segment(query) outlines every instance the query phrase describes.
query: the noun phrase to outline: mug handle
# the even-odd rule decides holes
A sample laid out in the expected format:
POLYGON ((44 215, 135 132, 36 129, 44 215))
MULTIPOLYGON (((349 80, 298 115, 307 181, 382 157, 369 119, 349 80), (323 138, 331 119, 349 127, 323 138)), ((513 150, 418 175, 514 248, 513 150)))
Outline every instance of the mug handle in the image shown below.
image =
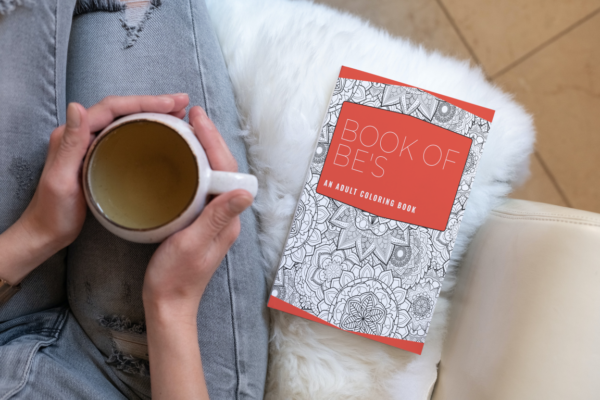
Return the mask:
POLYGON ((212 170, 208 190, 208 194, 221 194, 236 189, 245 189, 254 197, 256 197, 258 186, 257 178, 253 175, 241 173, 218 171, 212 170))

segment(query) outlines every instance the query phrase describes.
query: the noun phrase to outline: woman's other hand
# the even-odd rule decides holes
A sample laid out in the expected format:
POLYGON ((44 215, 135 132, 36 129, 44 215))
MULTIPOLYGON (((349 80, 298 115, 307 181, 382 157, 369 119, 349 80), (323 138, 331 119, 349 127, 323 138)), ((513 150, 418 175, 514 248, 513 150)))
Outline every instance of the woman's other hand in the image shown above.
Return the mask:
MULTIPOLYGON (((163 242, 153 255, 146 271, 143 287, 143 297, 145 312, 150 364, 152 399, 209 399, 203 372, 197 333, 197 314, 200 300, 208 283, 230 247, 236 239, 240 230, 239 214, 252 204, 253 199, 250 193, 240 188, 217 196, 204 209, 198 218, 188 227, 172 235, 163 242)), ((197 106, 190 109, 190 121, 199 140, 206 152, 212 169, 237 172, 237 164, 220 134, 203 110, 197 106)))
POLYGON ((177 95, 108 97, 88 109, 76 103, 69 104, 67 111, 67 123, 55 129, 50 136, 47 158, 35 193, 30 203, 18 221, 0 236, 0 248, 2 255, 0 262, 0 277, 13 284, 20 282, 28 273, 56 252, 73 242, 81 230, 85 219, 86 205, 81 184, 81 165, 88 148, 95 136, 94 133, 103 129, 119 116, 140 112, 168 113, 183 118, 189 99, 185 93, 177 95))
MULTIPOLYGON (((244 190, 238 189, 220 195, 213 199, 191 225, 167 238, 158 248, 152 258, 147 269, 143 289, 144 302, 149 307, 159 306, 168 308, 178 313, 195 318, 201 297, 207 284, 232 244, 236 240, 240 230, 239 214, 252 204, 253 199, 251 194, 244 190)), ((220 134, 201 107, 195 106, 190 111, 190 122, 194 128, 195 133, 206 152, 212 168, 217 170, 237 172, 237 164, 220 134)))

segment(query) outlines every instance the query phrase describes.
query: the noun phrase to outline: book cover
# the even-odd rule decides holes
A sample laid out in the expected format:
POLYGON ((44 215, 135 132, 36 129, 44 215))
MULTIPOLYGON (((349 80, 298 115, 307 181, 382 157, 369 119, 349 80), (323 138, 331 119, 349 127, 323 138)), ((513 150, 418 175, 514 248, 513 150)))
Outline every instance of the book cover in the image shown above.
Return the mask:
POLYGON ((324 119, 302 193, 296 209, 273 287, 267 306, 419 354, 422 350, 443 280, 494 114, 492 110, 342 66, 324 119))

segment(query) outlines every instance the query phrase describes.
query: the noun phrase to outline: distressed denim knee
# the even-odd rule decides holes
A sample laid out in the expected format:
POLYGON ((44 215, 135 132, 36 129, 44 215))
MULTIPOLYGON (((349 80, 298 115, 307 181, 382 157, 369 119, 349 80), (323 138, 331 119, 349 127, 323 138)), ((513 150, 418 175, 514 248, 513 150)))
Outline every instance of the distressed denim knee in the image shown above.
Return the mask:
POLYGON ((151 17, 157 8, 161 6, 162 0, 78 0, 74 12, 74 16, 92 12, 117 12, 121 14, 119 18, 122 27, 126 33, 123 48, 130 48, 137 42, 143 30, 146 23, 151 17))

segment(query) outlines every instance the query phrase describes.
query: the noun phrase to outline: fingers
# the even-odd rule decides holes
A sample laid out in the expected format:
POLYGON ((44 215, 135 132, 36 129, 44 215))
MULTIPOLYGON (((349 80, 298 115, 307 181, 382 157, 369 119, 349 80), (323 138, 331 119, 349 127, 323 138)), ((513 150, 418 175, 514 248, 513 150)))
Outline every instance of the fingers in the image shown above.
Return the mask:
POLYGON ((189 102, 189 95, 186 93, 178 93, 176 94, 172 94, 166 95, 173 98, 175 104, 174 105, 173 111, 177 112, 182 110, 184 111, 183 115, 185 116, 185 108, 188 106, 189 102))
POLYGON ((190 108, 189 117, 190 122, 194 129, 195 133, 201 144, 205 150, 212 168, 217 170, 237 172, 237 163, 226 144, 224 140, 213 123, 208 117, 203 109, 198 106, 190 108))
POLYGON ((56 155, 60 146, 65 129, 65 125, 61 125, 54 130, 51 134, 49 140, 49 144, 47 156, 46 161, 46 166, 51 165, 54 161, 56 155))
POLYGON ((105 98, 101 101, 88 109, 90 129, 93 132, 103 129, 117 117, 130 114, 142 112, 148 112, 165 113, 165 114, 185 112, 185 108, 189 103, 189 98, 187 94, 176 94, 156 96, 110 96, 105 98))
POLYGON ((180 119, 183 119, 185 117, 186 113, 186 112, 185 108, 177 112, 173 112, 169 113, 171 115, 176 117, 180 119))
POLYGON ((239 218, 235 218, 227 225, 220 231, 216 238, 217 243, 222 243, 223 246, 226 246, 227 251, 233 244, 239 235, 241 228, 241 226, 239 218))
POLYGON ((88 119, 88 115, 84 107, 76 103, 70 103, 67 108, 67 122, 63 129, 58 129, 53 133, 54 137, 51 140, 49 151, 52 153, 55 161, 63 172, 70 173, 78 170, 87 150, 89 143, 90 132, 88 119))
MULTIPOLYGON (((242 189, 238 189, 220 195, 210 202, 190 228, 195 231, 199 241, 206 240, 211 240, 220 235, 222 236, 226 228, 247 208, 252 204, 253 199, 250 193, 242 189)), ((234 231, 236 237, 226 237, 231 240, 230 246, 238 235, 234 231)))

